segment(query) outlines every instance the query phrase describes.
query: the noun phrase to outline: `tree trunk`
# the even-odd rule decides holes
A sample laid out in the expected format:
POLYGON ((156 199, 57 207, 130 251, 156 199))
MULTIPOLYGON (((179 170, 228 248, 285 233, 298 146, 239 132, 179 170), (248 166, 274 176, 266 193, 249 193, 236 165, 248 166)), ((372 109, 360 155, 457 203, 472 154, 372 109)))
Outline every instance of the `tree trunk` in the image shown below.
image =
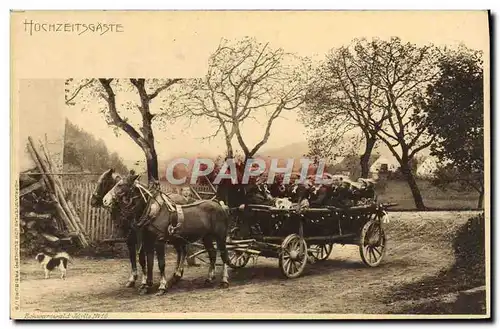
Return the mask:
POLYGON ((479 196, 477 206, 478 209, 482 209, 483 208, 484 196, 484 190, 482 190, 479 192, 479 196))
POLYGON ((226 149, 227 147, 226 153, 227 151, 226 156, 228 158, 233 158, 234 154, 232 144, 231 145, 231 140, 226 138, 226 149))
POLYGON ((155 150, 153 149, 155 148, 149 148, 146 150, 144 150, 146 158, 148 180, 148 182, 157 181, 159 180, 158 163, 157 155, 155 150))
POLYGON ((366 141, 365 150, 363 154, 360 158, 361 174, 361 178, 368 178, 369 170, 369 162, 376 140, 375 138, 366 136, 366 141))
POLYGON ((404 161, 401 167, 401 169, 404 175, 411 190, 413 198, 414 198, 415 205, 418 210, 423 210, 426 208, 425 207, 421 193, 417 184, 414 176, 409 165, 408 161, 404 161))

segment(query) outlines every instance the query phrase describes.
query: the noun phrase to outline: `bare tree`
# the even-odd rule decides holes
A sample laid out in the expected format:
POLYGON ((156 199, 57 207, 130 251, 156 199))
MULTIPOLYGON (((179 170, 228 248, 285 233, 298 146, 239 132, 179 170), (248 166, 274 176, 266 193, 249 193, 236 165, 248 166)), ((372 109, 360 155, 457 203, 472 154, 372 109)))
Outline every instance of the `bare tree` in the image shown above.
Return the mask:
POLYGON ((411 190, 417 209, 425 208, 423 199, 411 169, 411 162, 419 152, 429 147, 435 138, 428 132, 422 107, 422 99, 428 86, 438 77, 439 69, 436 64, 440 54, 434 46, 419 46, 409 43, 404 43, 398 38, 393 37, 390 41, 374 40, 370 42, 363 40, 356 46, 358 54, 367 61, 374 61, 375 74, 374 84, 383 96, 372 103, 387 112, 387 119, 381 123, 371 119, 372 128, 377 129, 377 135, 385 144, 400 164, 402 172, 406 179, 411 190), (372 59, 372 52, 376 50, 377 56, 372 59))
POLYGON ((307 90, 307 83, 310 76, 310 63, 305 60, 286 53, 281 49, 273 49, 267 44, 260 43, 251 38, 246 38, 233 44, 224 39, 209 59, 208 72, 204 78, 191 81, 191 90, 186 101, 183 106, 190 111, 193 116, 207 118, 216 125, 215 132, 212 137, 218 136, 222 131, 227 147, 227 156, 234 156, 233 139, 237 141, 246 158, 252 158, 269 139, 273 123, 281 116, 284 111, 291 111, 303 104, 307 90), (263 121, 264 131, 255 145, 250 145, 242 132, 244 124, 250 120, 263 121))
POLYGON ((115 132, 124 131, 143 151, 146 159, 148 180, 158 180, 158 165, 153 126, 155 122, 160 124, 177 116, 169 110, 172 108, 172 99, 162 99, 158 111, 152 112, 151 105, 161 93, 182 81, 182 79, 122 79, 101 78, 97 79, 86 79, 78 81, 69 78, 66 83, 66 104, 71 105, 86 105, 90 98, 96 98, 104 105, 100 112, 104 114, 106 122, 115 129, 115 132), (137 101, 119 105, 116 97, 118 92, 137 94, 137 101), (126 113, 139 115, 141 122, 134 124, 126 117, 126 113))
POLYGON ((359 141, 352 135, 352 131, 360 130, 363 137, 361 141, 364 145, 364 150, 360 158, 361 177, 367 177, 369 172, 369 160, 378 138, 377 136, 384 120, 388 118, 386 108, 376 106, 375 102, 381 97, 381 91, 376 85, 377 75, 376 58, 379 54, 376 47, 365 47, 358 41, 354 41, 351 45, 332 50, 320 67, 315 78, 310 87, 313 97, 309 97, 302 112, 302 121, 310 130, 310 144, 315 145, 321 154, 326 157, 330 157, 333 149, 337 156, 339 152, 358 152, 359 141), (350 142, 346 146, 345 139, 347 133, 351 133, 350 142))

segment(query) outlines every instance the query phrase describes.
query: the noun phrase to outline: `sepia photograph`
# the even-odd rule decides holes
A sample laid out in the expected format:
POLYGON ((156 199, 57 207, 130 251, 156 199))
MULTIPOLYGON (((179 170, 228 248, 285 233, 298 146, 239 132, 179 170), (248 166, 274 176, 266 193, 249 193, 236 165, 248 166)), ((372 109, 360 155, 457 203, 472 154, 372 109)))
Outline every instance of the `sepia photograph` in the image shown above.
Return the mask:
POLYGON ((235 318, 378 319, 423 318, 482 319, 491 318, 490 245, 490 75, 489 15, 487 11, 271 11, 44 12, 11 12, 12 55, 12 148, 11 287, 11 319, 160 319, 235 318))

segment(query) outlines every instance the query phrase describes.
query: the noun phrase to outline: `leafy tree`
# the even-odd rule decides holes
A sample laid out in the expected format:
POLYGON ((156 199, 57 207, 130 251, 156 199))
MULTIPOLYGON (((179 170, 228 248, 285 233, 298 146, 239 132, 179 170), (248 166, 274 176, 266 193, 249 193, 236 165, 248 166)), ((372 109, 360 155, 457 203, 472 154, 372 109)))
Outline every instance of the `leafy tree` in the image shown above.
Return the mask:
POLYGON ((421 193, 412 170, 412 163, 419 152, 429 147, 435 138, 427 128, 422 102, 427 87, 436 80, 439 70, 436 64, 440 56, 438 49, 430 45, 420 46, 410 43, 404 43, 396 36, 387 41, 375 39, 371 42, 363 41, 358 47, 361 53, 366 49, 373 49, 368 54, 375 52, 376 56, 366 56, 374 61, 375 75, 374 84, 381 94, 373 104, 378 107, 384 109, 386 118, 382 121, 371 120, 373 127, 378 128, 377 135, 389 149, 400 165, 401 171, 409 186, 417 209, 424 209, 425 207, 421 193))
POLYGON ((145 79, 141 78, 123 79, 101 78, 77 80, 71 79, 66 80, 66 104, 72 106, 80 105, 85 107, 92 100, 97 100, 105 120, 114 129, 115 133, 124 132, 140 147, 145 156, 147 168, 148 180, 158 180, 158 163, 154 133, 154 124, 161 125, 178 117, 171 110, 175 101, 175 96, 159 97, 182 81, 182 79, 145 79), (135 95, 135 101, 120 102, 118 95, 135 95), (153 105, 157 105, 156 112, 153 105))
POLYGON ((430 132, 438 136, 431 148, 432 154, 444 160, 441 167, 437 172, 435 183, 443 186, 451 183, 460 188, 467 186, 474 189, 478 192, 478 208, 482 208, 484 196, 484 128, 483 64, 481 52, 472 50, 463 46, 456 50, 446 52, 439 62, 440 75, 438 80, 428 88, 424 109, 427 116, 426 122, 430 132))
POLYGON ((330 158, 353 153, 358 153, 358 149, 364 144, 364 150, 358 161, 361 168, 361 177, 367 177, 369 172, 369 165, 370 157, 378 139, 377 134, 386 118, 386 108, 376 106, 376 100, 382 96, 382 90, 377 85, 379 62, 374 59, 379 55, 377 41, 367 43, 362 40, 355 40, 348 46, 344 46, 330 51, 325 60, 320 66, 316 73, 317 77, 310 85, 310 94, 315 97, 308 97, 301 113, 301 119, 308 129, 309 143, 314 155, 330 158), (356 130, 361 132, 361 138, 351 133, 356 130))
POLYGON ((234 43, 224 39, 208 60, 208 73, 202 78, 190 81, 183 107, 189 111, 194 118, 206 118, 215 125, 215 132, 210 138, 216 137, 222 133, 226 144, 228 157, 233 157, 235 153, 232 142, 235 138, 246 159, 252 158, 269 139, 273 123, 286 111, 296 110, 304 101, 307 90, 308 80, 310 76, 310 63, 306 60, 284 52, 282 48, 274 49, 267 43, 261 43, 252 38, 245 38, 234 43), (251 138, 245 138, 243 131, 244 124, 254 119, 263 125, 264 131, 258 138, 256 144, 250 144, 251 138))

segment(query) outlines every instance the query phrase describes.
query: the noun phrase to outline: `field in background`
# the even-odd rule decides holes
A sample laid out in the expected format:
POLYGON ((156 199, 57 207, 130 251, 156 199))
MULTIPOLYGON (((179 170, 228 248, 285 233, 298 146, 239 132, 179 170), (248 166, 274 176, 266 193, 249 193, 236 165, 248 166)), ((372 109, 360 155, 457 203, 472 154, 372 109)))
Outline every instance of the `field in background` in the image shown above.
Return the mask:
MULTIPOLYGON (((450 210, 471 209, 476 209, 477 205, 478 195, 475 191, 465 191, 461 192, 449 189, 444 191, 432 185, 431 182, 424 180, 418 180, 417 182, 424 200, 425 206, 432 209, 434 208, 450 210)), ((379 202, 389 202, 398 204, 398 206, 393 209, 415 209, 414 201, 410 189, 405 181, 389 180, 384 192, 378 192, 379 202)))

